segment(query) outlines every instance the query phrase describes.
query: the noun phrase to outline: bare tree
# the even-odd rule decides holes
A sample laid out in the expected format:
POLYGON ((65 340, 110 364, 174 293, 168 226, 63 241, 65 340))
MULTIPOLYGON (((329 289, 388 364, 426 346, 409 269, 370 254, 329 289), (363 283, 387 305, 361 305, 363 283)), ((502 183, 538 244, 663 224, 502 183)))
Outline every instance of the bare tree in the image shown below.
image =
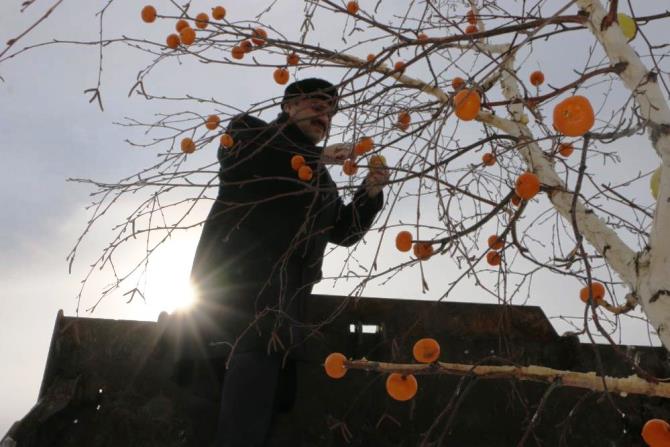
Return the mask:
MULTIPOLYGON (((525 1, 426 0, 395 7, 382 2, 307 0, 302 21, 281 27, 300 27, 299 39, 288 39, 280 28, 265 22, 265 16, 282 5, 273 2, 252 20, 229 21, 219 9, 215 17, 199 17, 187 5, 172 4, 169 10, 142 12, 146 21, 175 23, 184 19, 188 29, 159 42, 136 38, 102 39, 103 16, 111 1, 100 12, 100 40, 85 42, 49 42, 18 49, 21 38, 41 23, 42 19, 11 41, 0 54, 2 64, 38 46, 67 43, 99 46, 101 74, 105 48, 112 44, 125 45, 153 56, 153 63, 141 69, 129 93, 165 103, 206 104, 212 112, 203 114, 187 108, 180 112, 160 114, 153 122, 141 117, 129 119, 121 125, 145 130, 154 139, 130 144, 159 151, 159 161, 111 184, 77 178, 95 188, 92 216, 68 258, 71 264, 85 235, 123 196, 143 196, 138 208, 116 227, 114 238, 91 267, 89 277, 106 265, 114 271, 115 281, 99 298, 120 286, 132 297, 142 293, 140 285, 125 285, 133 273, 145 267, 153 252, 175 232, 200 226, 205 216, 194 216, 193 209, 217 183, 215 163, 185 169, 188 153, 224 142, 226 121, 241 111, 240 106, 215 99, 153 92, 150 80, 155 69, 175 59, 199 61, 205 70, 215 64, 268 72, 268 81, 286 82, 288 74, 316 68, 338 72, 344 118, 336 122, 329 140, 355 143, 368 136, 375 142, 372 151, 361 150, 356 162, 361 176, 374 156, 383 154, 393 173, 384 214, 376 223, 381 237, 364 271, 358 268, 358 250, 348 250, 339 274, 332 280, 356 280, 350 294, 357 297, 370 282, 387 282, 414 265, 421 268, 423 289, 439 284, 441 299, 449 298, 464 281, 480 286, 500 303, 521 302, 534 292, 533 279, 543 273, 565 278, 577 301, 582 289, 583 316, 565 318, 578 334, 600 335, 614 344, 621 317, 639 306, 665 347, 670 347, 670 115, 667 100, 667 39, 652 30, 661 29, 670 16, 660 4, 624 5, 615 0, 525 1), (647 132, 650 146, 638 151, 656 153, 662 162, 656 172, 627 166, 627 179, 613 183, 597 162, 602 160, 615 167, 621 159, 617 149, 626 138, 647 132), (447 284, 423 272, 439 256, 448 256, 460 271, 457 279, 447 284), (115 266, 112 255, 129 240, 146 239, 145 255, 135 262, 115 266), (533 72, 529 64, 540 55, 543 59, 563 58, 564 73, 533 72), (332 19, 341 42, 313 39, 318 21, 332 19), (414 247, 413 255, 390 263, 380 258, 395 243, 403 250, 414 247), (639 191, 651 179, 654 196, 641 196, 639 191), (206 127, 208 114, 219 117, 212 129, 206 127)), ((348 367, 407 372, 407 366, 372 366, 349 361, 348 367)), ((87 92, 100 108, 104 107, 101 80, 87 92)), ((251 106, 248 112, 257 114, 277 104, 277 98, 251 106)), ((356 182, 342 175, 338 186, 347 194, 356 182)))

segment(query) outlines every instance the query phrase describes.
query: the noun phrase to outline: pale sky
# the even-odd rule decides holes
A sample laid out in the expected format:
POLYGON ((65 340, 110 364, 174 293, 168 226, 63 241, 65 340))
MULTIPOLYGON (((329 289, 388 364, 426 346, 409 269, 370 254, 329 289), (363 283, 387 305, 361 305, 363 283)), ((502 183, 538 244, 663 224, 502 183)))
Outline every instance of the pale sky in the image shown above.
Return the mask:
MULTIPOLYGON (((151 57, 119 44, 104 49, 102 85, 104 113, 82 91, 97 84, 98 49, 94 46, 49 46, 32 50, 0 65, 0 149, 2 156, 0 234, 0 313, 2 320, 0 355, 4 362, 0 375, 0 436, 35 403, 57 310, 63 309, 66 315, 75 315, 77 292, 89 266, 112 239, 111 228, 125 217, 143 197, 125 196, 85 239, 69 275, 65 259, 89 220, 92 186, 65 181, 69 178, 88 178, 112 183, 155 162, 157 150, 132 148, 125 140, 149 142, 154 135, 114 124, 132 118, 148 122, 157 114, 189 109, 205 114, 212 113, 212 105, 148 101, 128 94, 138 72, 151 62, 151 57)), ((193 63, 187 56, 163 62, 147 79, 147 87, 157 95, 181 96, 190 94, 246 109, 250 104, 280 95, 283 89, 271 81, 272 68, 237 68, 193 63)), ((172 307, 170 291, 184 290, 200 229, 175 235, 157 254, 147 282, 147 303, 137 300, 127 305, 121 295, 128 287, 106 298, 93 314, 86 312, 111 278, 103 272, 94 276, 84 294, 80 315, 110 318, 155 319, 160 311, 172 307)), ((418 265, 386 283, 372 283, 364 295, 394 298, 437 299, 461 273, 452 259, 443 255, 423 264, 431 289, 422 295, 418 265)), ((541 66, 554 86, 575 78, 572 70, 582 70, 590 37, 585 31, 566 43, 537 45, 531 54, 526 54, 520 77, 541 66)), ((16 47, 52 39, 97 39, 96 11, 104 2, 84 7, 81 2, 64 2, 45 23, 16 47)), ((533 279, 528 304, 540 305, 549 317, 582 315, 581 302, 573 297, 581 286, 574 280, 542 272, 533 279)), ((619 152, 621 164, 593 160, 603 170, 603 182, 615 184, 638 172, 647 173, 660 163, 644 137, 634 137, 602 149, 619 152)), ((147 26, 139 20, 139 2, 113 2, 105 15, 104 38, 129 36, 162 42, 174 22, 165 20, 147 26)), ((20 0, 0 2, 0 42, 5 42, 32 24, 49 5, 38 1, 23 14, 19 14, 20 0)), ((283 0, 262 20, 291 38, 297 38, 303 2, 283 0)), ((345 18, 316 13, 317 29, 308 41, 343 50, 349 46, 340 40, 345 18)), ((496 303, 496 298, 469 279, 464 280, 447 299, 496 303)), ((648 345, 646 326, 637 319, 623 318, 622 342, 648 345)), ((620 82, 595 84, 589 92, 599 107, 603 92, 614 89, 603 111, 626 100, 628 93, 619 91, 620 82)), ((228 6, 230 20, 251 19, 271 1, 257 0, 228 6)), ((404 261, 392 247, 394 230, 382 241, 382 267, 404 261)), ((368 266, 380 234, 374 232, 357 251, 357 260, 368 266)), ((214 145, 210 150, 199 151, 186 161, 192 169, 216 161, 214 145)), ((389 223, 411 222, 416 208, 402 204, 392 212, 389 223)), ((335 275, 347 251, 339 250, 326 257, 325 275, 335 275)), ((651 202, 646 179, 631 186, 631 194, 646 204, 651 202)), ((311 69, 298 76, 320 76, 338 82, 344 71, 311 69)), ((130 246, 115 258, 117 266, 129 265, 127 259, 135 259, 141 248, 130 246)), ((347 294, 354 284, 339 284, 334 288, 326 283, 316 288, 321 293, 347 294)), ((481 135, 481 125, 470 123, 461 126, 464 141, 481 135)), ((193 211, 193 219, 204 219, 210 204, 203 203, 193 211)), ((176 14, 168 1, 155 2, 156 9, 176 14)), ((213 4, 195 0, 192 11, 209 10, 213 4)), ((658 43, 661 28, 650 26, 644 30, 658 43)), ((539 212, 547 209, 548 201, 542 197, 532 205, 539 212)), ((569 328, 559 320, 553 320, 560 334, 569 328)), ((484 275, 489 287, 495 284, 496 274, 484 275)), ((364 58, 369 49, 354 49, 353 54, 364 58)), ((361 7, 373 6, 377 0, 361 0, 361 7)), ((278 112, 277 108, 262 116, 269 121, 278 112)), ((638 14, 655 12, 648 4, 638 14)), ((386 2, 381 11, 390 15, 386 2)))

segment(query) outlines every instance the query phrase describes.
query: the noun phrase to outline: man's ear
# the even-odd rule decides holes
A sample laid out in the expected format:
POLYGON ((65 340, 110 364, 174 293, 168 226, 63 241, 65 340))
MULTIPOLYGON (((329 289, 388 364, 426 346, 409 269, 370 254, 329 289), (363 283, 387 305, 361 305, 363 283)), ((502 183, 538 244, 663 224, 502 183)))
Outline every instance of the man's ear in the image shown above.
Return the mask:
POLYGON ((287 114, 288 115, 290 115, 291 111, 294 107, 295 105, 295 101, 293 100, 289 100, 285 102, 284 102, 281 107, 283 112, 287 114))

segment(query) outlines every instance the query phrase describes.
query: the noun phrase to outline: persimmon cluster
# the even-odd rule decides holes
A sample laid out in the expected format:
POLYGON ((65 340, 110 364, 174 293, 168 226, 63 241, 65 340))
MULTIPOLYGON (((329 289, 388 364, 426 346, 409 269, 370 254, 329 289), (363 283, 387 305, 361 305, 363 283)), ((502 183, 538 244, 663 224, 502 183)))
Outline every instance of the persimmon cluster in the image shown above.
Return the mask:
MULTIPOLYGON (((170 49, 177 49, 180 45, 189 46, 195 42, 196 38, 196 33, 187 19, 179 19, 175 25, 176 33, 169 34, 166 38, 166 46, 170 49)), ((145 23, 153 23, 158 16, 156 8, 151 5, 147 5, 142 8, 140 16, 145 23)), ((210 19, 208 13, 202 12, 197 14, 193 21, 195 27, 202 30, 206 29, 209 24, 210 19)), ((215 20, 223 20, 226 15, 226 9, 222 6, 214 6, 211 11, 212 18, 215 20)))
MULTIPOLYGON (((394 373, 388 374, 385 384, 386 390, 389 396, 398 401, 407 401, 412 399, 416 394, 418 390, 418 383, 416 377, 412 374, 394 373)), ((415 360, 420 363, 429 364, 437 362, 439 358, 441 350, 439 343, 434 338, 422 338, 413 345, 412 353, 415 360)), ((347 360, 343 353, 335 352, 327 356, 324 362, 324 368, 327 375, 334 379, 341 379, 347 374, 347 368, 345 364, 347 360)))

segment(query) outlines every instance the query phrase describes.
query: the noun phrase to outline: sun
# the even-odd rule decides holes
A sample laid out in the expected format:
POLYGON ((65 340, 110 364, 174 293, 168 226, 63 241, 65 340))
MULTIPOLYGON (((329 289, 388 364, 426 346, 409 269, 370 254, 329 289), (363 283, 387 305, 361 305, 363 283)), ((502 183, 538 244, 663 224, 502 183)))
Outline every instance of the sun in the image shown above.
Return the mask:
POLYGON ((196 302, 196 295, 195 290, 189 279, 192 259, 195 249, 195 242, 191 240, 171 240, 158 250, 152 254, 147 273, 147 280, 145 292, 146 302, 151 313, 158 314, 163 311, 170 313, 191 307, 196 302))
POLYGON ((192 285, 188 279, 188 275, 184 278, 176 277, 166 274, 156 279, 152 280, 152 285, 147 287, 147 300, 150 306, 159 312, 164 311, 171 313, 191 307, 195 302, 195 291, 192 285))

